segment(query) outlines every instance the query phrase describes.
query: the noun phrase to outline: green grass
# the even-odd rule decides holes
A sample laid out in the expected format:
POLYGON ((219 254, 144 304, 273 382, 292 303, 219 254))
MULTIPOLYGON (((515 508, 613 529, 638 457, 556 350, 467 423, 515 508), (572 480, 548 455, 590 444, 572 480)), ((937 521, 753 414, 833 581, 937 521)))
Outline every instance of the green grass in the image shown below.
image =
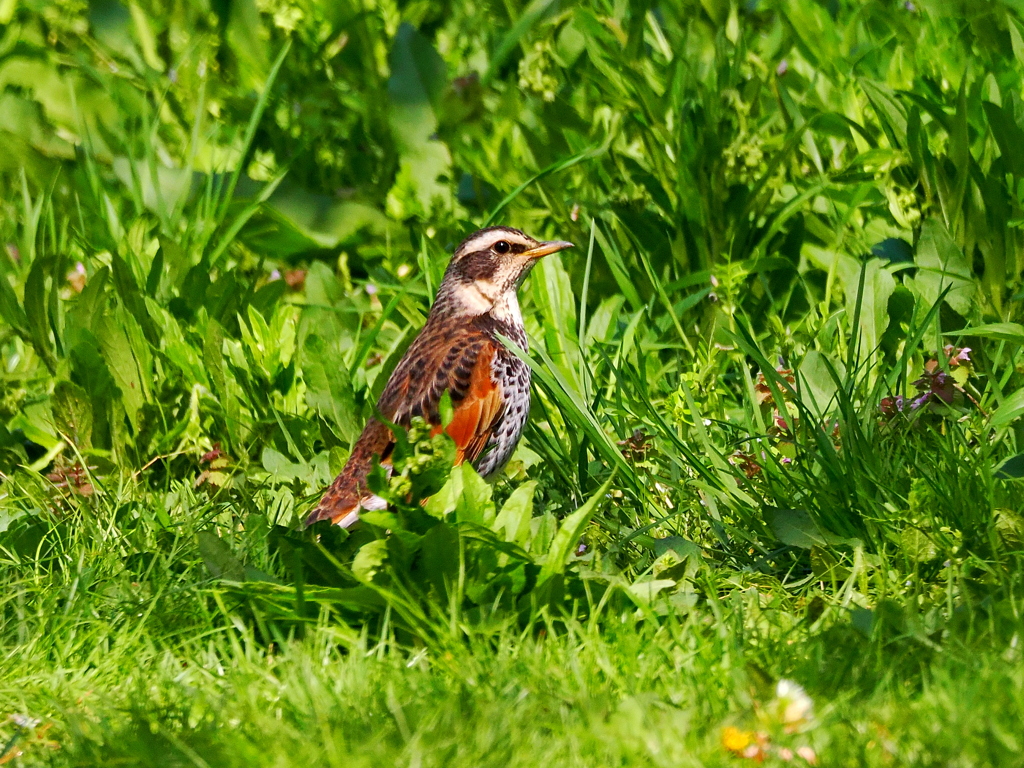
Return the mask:
POLYGON ((1019 323, 1024 295, 1024 26, 1014 2, 805 2, 520 3, 350 2, 0 3, 0 761, 16 764, 647 765, 805 764, 812 752, 820 765, 1014 765, 1022 762, 1024 546, 1024 327, 1019 323), (341 465, 391 370, 423 320, 454 243, 490 221, 576 242, 578 248, 542 262, 521 291, 536 387, 525 443, 497 484, 449 467, 450 445, 414 432, 396 455, 397 477, 375 481, 394 504, 352 534, 299 524, 341 465))

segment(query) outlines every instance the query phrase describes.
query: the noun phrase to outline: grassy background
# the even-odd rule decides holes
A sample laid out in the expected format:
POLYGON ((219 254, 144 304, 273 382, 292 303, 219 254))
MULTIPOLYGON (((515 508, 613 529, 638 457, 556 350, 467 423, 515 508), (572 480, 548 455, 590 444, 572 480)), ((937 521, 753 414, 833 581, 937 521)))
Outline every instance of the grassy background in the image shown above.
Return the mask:
POLYGON ((26 765, 394 765, 643 764, 1006 765, 1022 763, 1024 492, 1024 328, 1018 322, 1024 297, 1024 27, 1017 2, 515 2, 318 2, 311 0, 0 1, 0 562, 0 737, 0 761, 26 765), (445 441, 412 438, 399 454, 392 513, 369 520, 357 534, 299 530, 299 521, 342 463, 388 374, 420 325, 454 244, 489 221, 578 244, 539 266, 521 292, 536 373, 532 420, 506 478, 490 487, 462 469, 447 476, 445 441))

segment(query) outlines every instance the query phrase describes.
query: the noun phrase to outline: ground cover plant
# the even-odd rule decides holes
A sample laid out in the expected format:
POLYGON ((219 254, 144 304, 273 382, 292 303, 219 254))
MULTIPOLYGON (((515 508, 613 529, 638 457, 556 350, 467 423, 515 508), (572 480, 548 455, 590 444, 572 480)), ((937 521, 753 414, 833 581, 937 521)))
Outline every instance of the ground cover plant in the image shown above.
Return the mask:
POLYGON ((1023 759, 1024 325, 1024 27, 1018 2, 677 1, 673 2, 319 2, 315 0, 0 2, 0 762, 21 765, 750 765, 1014 765, 1023 759), (578 245, 537 267, 521 292, 536 390, 530 424, 504 479, 488 486, 469 467, 450 470, 451 445, 413 428, 396 452, 396 476, 373 481, 393 505, 351 533, 299 524, 340 466, 389 373, 422 322, 451 250, 466 233, 493 221, 578 245))

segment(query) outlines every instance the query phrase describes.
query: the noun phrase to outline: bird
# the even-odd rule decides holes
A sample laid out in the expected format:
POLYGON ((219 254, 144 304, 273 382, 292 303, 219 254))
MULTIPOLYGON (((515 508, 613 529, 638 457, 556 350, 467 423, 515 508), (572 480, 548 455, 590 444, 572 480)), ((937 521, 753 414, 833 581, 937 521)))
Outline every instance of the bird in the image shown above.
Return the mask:
POLYGON ((504 336, 526 353, 529 348, 517 295, 518 288, 540 258, 574 246, 565 240, 539 241, 512 227, 499 226, 482 229, 470 235, 453 252, 425 324, 395 368, 378 399, 375 416, 370 418, 356 441, 345 466, 306 519, 306 527, 327 519, 346 529, 358 521, 360 511, 386 509, 386 501, 369 490, 367 479, 376 461, 387 467, 396 442, 388 423, 407 429, 415 416, 423 418, 437 435, 442 430, 439 406, 444 392, 449 392, 453 418, 444 430, 455 443, 455 466, 470 461, 482 477, 492 476, 506 464, 518 443, 529 414, 531 373, 528 365, 505 346, 499 336, 504 336))

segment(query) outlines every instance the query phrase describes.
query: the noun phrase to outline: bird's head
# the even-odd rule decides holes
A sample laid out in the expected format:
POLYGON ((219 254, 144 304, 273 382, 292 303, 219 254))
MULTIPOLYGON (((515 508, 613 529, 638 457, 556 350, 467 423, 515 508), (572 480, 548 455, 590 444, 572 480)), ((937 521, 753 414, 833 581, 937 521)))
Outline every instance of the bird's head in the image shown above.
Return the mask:
POLYGON ((490 313, 501 319, 503 314, 513 311, 518 318, 516 290, 539 258, 573 246, 569 241, 539 241, 514 228, 504 227, 493 227, 480 230, 471 235, 458 246, 448 267, 438 295, 438 301, 443 301, 460 314, 475 316, 490 313))

